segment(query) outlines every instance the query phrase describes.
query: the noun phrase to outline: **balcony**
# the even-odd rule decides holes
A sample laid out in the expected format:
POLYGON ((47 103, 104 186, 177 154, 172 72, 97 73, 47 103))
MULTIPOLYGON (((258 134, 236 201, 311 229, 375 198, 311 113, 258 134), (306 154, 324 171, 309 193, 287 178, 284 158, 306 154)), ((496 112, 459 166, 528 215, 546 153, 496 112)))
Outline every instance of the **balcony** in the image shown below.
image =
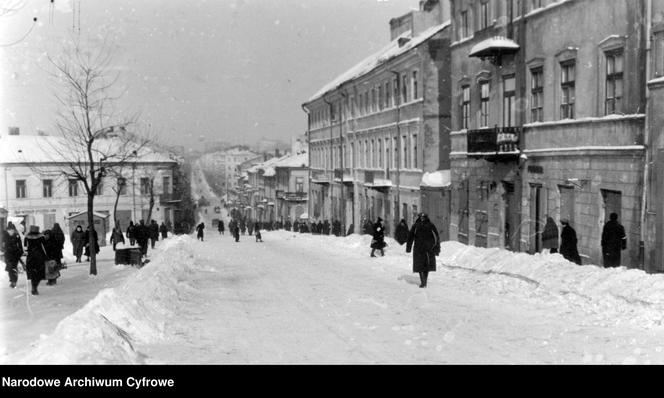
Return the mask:
POLYGON ((521 131, 521 127, 499 127, 475 130, 469 130, 467 136, 467 149, 468 157, 475 158, 482 158, 488 161, 497 162, 501 162, 518 161, 520 155, 519 146, 519 142, 521 131))
POLYGON ((159 203, 162 204, 169 204, 178 203, 182 200, 179 194, 170 193, 168 194, 160 194, 159 197, 159 203))
POLYGON ((326 185, 330 184, 331 179, 329 175, 326 171, 320 170, 311 170, 311 182, 317 184, 326 185))
POLYGON ((352 184, 353 180, 352 173, 350 168, 335 168, 334 171, 334 181, 337 182, 342 182, 345 184, 352 184))

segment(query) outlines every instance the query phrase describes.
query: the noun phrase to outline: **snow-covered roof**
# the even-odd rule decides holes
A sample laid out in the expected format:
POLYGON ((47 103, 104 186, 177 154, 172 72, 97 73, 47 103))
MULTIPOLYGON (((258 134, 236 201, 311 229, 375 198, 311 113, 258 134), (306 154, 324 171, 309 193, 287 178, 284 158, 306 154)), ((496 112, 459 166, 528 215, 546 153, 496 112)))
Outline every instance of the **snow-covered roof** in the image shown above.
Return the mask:
MULTIPOLYGON (((274 157, 263 162, 255 165, 246 170, 249 173, 255 173, 259 171, 259 170, 263 170, 265 174, 266 171, 267 173, 267 169, 271 167, 276 163, 281 160, 286 158, 291 155, 285 155, 281 157, 274 157)), ((269 175, 266 175, 269 177, 275 175, 273 174, 269 175)))
POLYGON ((289 168, 289 167, 293 168, 298 167, 308 167, 308 153, 304 152, 296 155, 290 155, 281 159, 274 164, 274 167, 289 168))
MULTIPOLYGON (((75 161, 82 157, 83 152, 75 149, 74 145, 63 138, 58 136, 20 135, 0 135, 0 163, 58 163, 75 161)), ((177 163, 168 155, 147 147, 144 147, 137 151, 136 162, 158 162, 177 163)), ((119 139, 97 139, 93 145, 97 151, 93 154, 95 161, 99 160, 101 154, 117 153, 122 143, 119 139)), ((125 152, 126 148, 119 151, 125 152)), ((107 161, 112 162, 113 158, 107 161)))
POLYGON ((415 37, 411 38, 411 31, 405 32, 379 51, 363 60, 340 75, 324 86, 306 102, 310 102, 337 88, 337 87, 346 82, 360 77, 370 72, 379 66, 392 59, 416 47, 434 35, 450 25, 449 20, 441 24, 433 26, 425 30, 415 37), (399 41, 407 38, 411 40, 399 47, 399 41))
POLYGON ((276 171, 274 167, 270 166, 268 166, 264 168, 264 171, 263 176, 266 177, 272 177, 276 175, 276 171))
POLYGON ((422 180, 420 185, 428 187, 446 187, 451 185, 451 175, 450 170, 439 170, 437 171, 424 173, 422 180))
POLYGON ((484 55, 488 52, 494 51, 517 50, 521 47, 518 44, 512 40, 501 36, 496 36, 486 39, 473 46, 468 56, 480 56, 484 55))

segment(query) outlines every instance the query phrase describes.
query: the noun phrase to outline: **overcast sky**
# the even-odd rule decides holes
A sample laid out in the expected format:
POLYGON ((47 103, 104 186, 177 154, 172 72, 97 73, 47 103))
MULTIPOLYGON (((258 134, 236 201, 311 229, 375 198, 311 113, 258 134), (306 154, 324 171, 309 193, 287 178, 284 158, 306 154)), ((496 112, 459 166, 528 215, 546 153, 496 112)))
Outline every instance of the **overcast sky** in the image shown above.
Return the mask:
MULTIPOLYGON (((121 108, 140 112, 142 122, 160 131, 164 140, 175 145, 201 148, 207 140, 224 139, 236 143, 252 143, 261 137, 286 139, 306 131, 306 117, 300 105, 329 81, 367 56, 383 47, 389 40, 389 20, 417 7, 419 0, 81 0, 42 0, 25 0, 21 11, 0 17, 0 134, 6 134, 7 126, 19 126, 22 133, 32 134, 38 129, 53 133, 55 105, 47 68, 47 54, 57 54, 72 31, 86 38, 109 37, 115 45, 115 67, 122 72, 122 87, 127 87, 121 108), (31 30, 33 16, 39 19, 31 30)), ((0 3, 18 2, 22 0, 0 0, 0 3)))

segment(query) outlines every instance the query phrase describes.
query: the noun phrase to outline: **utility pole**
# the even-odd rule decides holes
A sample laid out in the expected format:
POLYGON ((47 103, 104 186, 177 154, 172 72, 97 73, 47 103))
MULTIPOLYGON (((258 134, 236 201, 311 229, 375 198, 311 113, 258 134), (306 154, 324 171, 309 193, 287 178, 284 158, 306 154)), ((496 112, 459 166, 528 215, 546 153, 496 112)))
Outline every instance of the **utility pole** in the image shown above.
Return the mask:
POLYGON ((396 108, 396 134, 397 152, 395 157, 397 174, 396 183, 397 188, 396 193, 397 204, 395 210, 395 218, 394 222, 395 226, 399 222, 400 218, 400 166, 401 158, 400 160, 401 152, 400 126, 401 84, 400 73, 396 71, 389 71, 396 76, 396 94, 394 99, 396 108))

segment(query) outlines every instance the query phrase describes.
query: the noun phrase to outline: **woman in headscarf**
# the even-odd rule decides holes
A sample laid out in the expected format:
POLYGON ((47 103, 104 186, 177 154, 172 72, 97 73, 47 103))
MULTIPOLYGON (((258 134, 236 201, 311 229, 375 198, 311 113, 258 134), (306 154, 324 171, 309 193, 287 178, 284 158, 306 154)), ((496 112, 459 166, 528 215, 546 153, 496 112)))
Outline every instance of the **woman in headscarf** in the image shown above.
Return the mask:
POLYGON ((542 243, 544 249, 550 249, 550 253, 557 253, 559 245, 559 241, 558 228, 555 222, 552 217, 547 217, 547 221, 544 227, 542 235, 542 243))

